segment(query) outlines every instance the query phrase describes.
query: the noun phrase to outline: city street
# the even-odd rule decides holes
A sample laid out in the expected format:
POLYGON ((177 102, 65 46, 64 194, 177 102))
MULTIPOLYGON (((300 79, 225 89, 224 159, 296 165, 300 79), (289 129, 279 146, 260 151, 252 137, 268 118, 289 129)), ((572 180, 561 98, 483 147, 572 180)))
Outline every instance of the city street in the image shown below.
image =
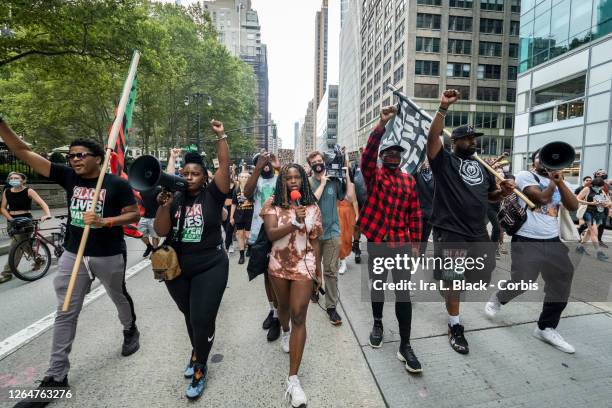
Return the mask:
MULTIPOLYGON (((530 336, 541 307, 537 303, 513 302, 503 309, 499 319, 492 323, 483 316, 483 303, 466 303, 461 307, 472 352, 466 357, 451 350, 446 335, 446 314, 441 303, 414 303, 412 344, 425 369, 422 376, 410 376, 395 356, 399 340, 392 302, 385 305, 385 343, 382 349, 371 349, 367 339, 371 325, 371 306, 361 299, 361 269, 350 256, 348 273, 340 278, 343 325, 335 328, 328 323, 326 313, 311 303, 308 318, 308 337, 300 374, 311 407, 399 407, 408 406, 431 407, 528 407, 604 407, 612 400, 612 381, 608 374, 612 365, 612 308, 610 304, 570 303, 558 329, 578 351, 573 355, 562 353, 530 336)), ((141 350, 128 358, 119 356, 122 337, 114 306, 105 293, 83 309, 72 353, 69 379, 74 395, 74 400, 58 402, 53 406, 139 407, 143 405, 165 407, 186 405, 182 372, 190 350, 182 317, 163 286, 152 279, 152 272, 146 261, 138 265, 143 245, 129 238, 129 265, 138 270, 126 283, 135 303, 141 335, 141 350)), ((267 309, 261 276, 249 284, 244 266, 237 264, 237 253, 230 256, 230 278, 217 321, 217 332, 211 356, 207 388, 197 406, 250 407, 282 407, 288 356, 281 351, 279 341, 268 343, 261 325, 267 309)), ((53 311, 52 271, 43 280, 27 284, 15 281, 2 285, 2 337, 6 338, 53 311)), ((52 330, 48 330, 0 361, 0 388, 30 386, 43 375, 48 363, 52 330)), ((508 256, 499 261, 497 274, 508 273, 508 256)), ((4 399, 1 406, 12 406, 4 399)))

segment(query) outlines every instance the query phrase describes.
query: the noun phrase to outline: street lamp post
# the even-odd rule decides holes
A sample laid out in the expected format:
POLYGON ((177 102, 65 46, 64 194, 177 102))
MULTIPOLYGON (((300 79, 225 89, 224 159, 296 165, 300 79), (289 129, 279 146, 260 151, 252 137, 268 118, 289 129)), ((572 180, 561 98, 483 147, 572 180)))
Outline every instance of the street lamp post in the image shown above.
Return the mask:
POLYGON ((201 103, 206 96, 206 99, 207 106, 212 106, 213 102, 212 97, 207 94, 199 92, 195 93, 184 97, 184 103, 187 108, 191 102, 196 102, 197 118, 197 137, 196 144, 199 154, 201 150, 201 103))

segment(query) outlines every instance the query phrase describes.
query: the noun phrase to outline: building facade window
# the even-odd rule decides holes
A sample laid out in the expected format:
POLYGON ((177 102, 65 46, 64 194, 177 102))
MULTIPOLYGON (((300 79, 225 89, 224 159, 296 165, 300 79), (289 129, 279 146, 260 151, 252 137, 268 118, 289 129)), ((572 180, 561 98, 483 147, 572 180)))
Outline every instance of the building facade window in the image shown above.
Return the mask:
POLYGON ((499 101, 499 90, 498 88, 486 87, 477 87, 477 100, 482 101, 499 101))
POLYGON ((510 31, 509 35, 512 36, 519 36, 520 24, 520 22, 518 21, 511 21, 510 24, 510 31))
POLYGON ((461 85, 452 85, 450 84, 446 87, 459 91, 461 99, 466 100, 470 99, 470 88, 469 86, 461 85))
POLYGON ((518 67, 516 66, 508 66, 508 72, 507 79, 510 80, 517 80, 518 67))
POLYGON ((468 32, 472 32, 472 18, 463 16, 452 16, 452 14, 449 18, 449 23, 448 27, 449 31, 468 32))
POLYGON ((375 73, 374 78, 374 82, 375 84, 379 83, 382 77, 382 74, 380 69, 375 73))
POLYGON ((399 41, 402 37, 404 33, 405 29, 404 22, 402 19, 402 22, 399 23, 395 30, 395 42, 399 41))
POLYGON ((392 61, 390 57, 389 59, 387 59, 383 66, 383 74, 387 74, 391 69, 392 65, 392 61))
POLYGON ((390 32, 392 28, 392 19, 388 19, 385 23, 384 28, 384 35, 387 36, 390 32))
POLYGON ((415 86, 414 96, 422 98, 439 98, 439 84, 420 84, 416 83, 415 86))
POLYGON ((417 4, 421 5, 440 6, 441 4, 441 0, 417 0, 417 4))
POLYGON ((453 39, 448 39, 448 53, 450 54, 467 55, 471 55, 471 44, 472 44, 471 40, 453 39))
POLYGON ((518 44, 512 43, 510 43, 509 46, 509 50, 508 54, 509 58, 514 58, 514 59, 518 58, 518 51, 519 49, 518 44))
POLYGON ((516 102, 516 89, 514 88, 507 88, 506 99, 507 102, 512 102, 512 103, 516 102))
POLYGON ((469 124, 469 112, 453 111, 449 110, 445 117, 445 127, 454 128, 463 125, 469 124))
POLYGON ((400 0, 398 1, 397 2, 398 6, 397 4, 395 15, 396 19, 400 18, 403 14, 405 9, 405 0, 400 0))
POLYGON ((391 83, 391 77, 389 77, 385 79, 382 86, 383 90, 385 91, 387 90, 387 86, 391 83))
POLYGON ((391 51, 393 44, 392 38, 390 38, 385 42, 384 47, 383 54, 386 55, 391 51))
POLYGON ((478 70, 477 79, 501 79, 501 65, 482 64, 478 66, 478 70))
POLYGON ((394 62, 396 63, 399 61, 401 61, 404 55, 404 42, 402 42, 399 47, 395 50, 394 57, 394 62))
POLYGON ((497 128, 498 123, 497 118, 497 113, 491 112, 475 112, 475 120, 474 127, 482 129, 493 129, 497 128))
POLYGON ((435 14, 417 13, 417 28, 429 29, 436 30, 440 30, 441 24, 441 15, 435 14))
POLYGON ((439 76, 439 61, 433 61, 415 60, 415 75, 422 75, 439 76))
POLYGON ((494 11, 503 11, 504 7, 504 0, 481 0, 481 10, 494 11))
POLYGON ((514 114, 505 114, 505 119, 504 128, 507 129, 513 129, 514 121, 514 114))
POLYGON ((496 42, 492 42, 480 41, 479 46, 479 55, 483 56, 492 57, 502 57, 502 43, 496 42))
POLYGON ((398 69, 394 71, 393 80, 394 84, 395 84, 403 79, 404 75, 404 67, 402 64, 398 69))
POLYGON ((447 63, 447 77, 459 77, 470 78, 470 73, 471 65, 462 63, 447 63))
POLYGON ((440 38, 420 37, 416 37, 416 51, 421 52, 440 53, 440 38))
POLYGON ((503 20, 482 18, 480 20, 480 32, 487 34, 503 34, 503 20))
POLYGON ((452 8, 470 8, 470 10, 473 6, 473 1, 471 0, 449 0, 449 6, 452 8))
POLYGON ((511 12, 514 13, 520 13, 521 7, 521 0, 511 0, 511 12))

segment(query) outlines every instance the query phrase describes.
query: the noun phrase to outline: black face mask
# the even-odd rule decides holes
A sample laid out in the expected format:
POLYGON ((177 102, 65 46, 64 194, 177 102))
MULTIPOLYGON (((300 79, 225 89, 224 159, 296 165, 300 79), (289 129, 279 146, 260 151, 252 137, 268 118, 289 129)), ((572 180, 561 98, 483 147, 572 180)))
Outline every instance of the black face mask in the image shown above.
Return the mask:
POLYGON ((317 164, 315 164, 312 168, 313 171, 317 173, 322 173, 324 170, 324 165, 319 163, 317 164))
POLYGON ((456 148, 455 152, 457 156, 458 156, 465 159, 470 158, 476 153, 476 148, 474 147, 470 147, 472 148, 464 149, 456 148))
POLYGON ((392 170, 394 170, 398 168, 400 163, 394 162, 388 162, 383 160, 383 162, 382 163, 385 168, 392 170))

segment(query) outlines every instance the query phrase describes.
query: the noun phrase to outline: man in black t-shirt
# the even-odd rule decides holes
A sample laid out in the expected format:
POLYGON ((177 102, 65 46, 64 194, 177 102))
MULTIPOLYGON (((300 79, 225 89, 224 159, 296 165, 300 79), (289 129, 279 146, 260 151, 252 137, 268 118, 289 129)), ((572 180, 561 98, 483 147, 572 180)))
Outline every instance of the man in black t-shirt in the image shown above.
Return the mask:
MULTIPOLYGON (((121 226, 138 222, 139 214, 131 188, 126 181, 115 175, 105 174, 98 203, 92 212, 91 204, 104 156, 104 151, 100 145, 91 140, 77 139, 70 144, 68 158, 71 167, 55 164, 35 153, 0 118, 0 135, 10 150, 20 159, 40 174, 59 184, 66 190, 69 211, 68 226, 64 245, 65 250, 58 262, 58 270, 54 283, 58 306, 54 328, 50 366, 38 389, 44 389, 68 386, 67 375, 70 366, 68 358, 76 332, 77 322, 84 300, 94 278, 98 277, 117 308, 120 321, 124 329, 124 340, 121 355, 128 356, 139 349, 139 333, 135 324, 136 318, 132 301, 125 287, 125 275, 126 247, 121 226), (86 223, 91 227, 81 266, 78 272, 68 311, 63 313, 62 307, 81 238, 86 223)), ((35 400, 25 400, 18 403, 19 407, 45 406, 35 400)))
MULTIPOLYGON (((440 138, 444 125, 444 118, 449 106, 459 99, 459 92, 455 90, 447 90, 441 96, 440 107, 431 124, 427 142, 427 156, 433 173, 435 184, 434 189, 433 210, 431 220, 434 236, 434 256, 443 259, 442 264, 446 265, 445 259, 452 259, 456 268, 439 268, 434 271, 435 280, 447 282, 445 288, 452 288, 453 282, 459 281, 488 284, 492 271, 495 267, 495 244, 490 241, 487 233, 485 220, 489 201, 495 202, 512 193, 515 185, 512 180, 504 180, 498 189, 494 177, 473 156, 476 151, 476 137, 483 135, 467 124, 453 130, 451 137, 454 146, 452 152, 445 150, 440 138), (470 268, 459 268, 459 257, 466 261, 473 258, 478 267, 470 268)), ((466 354, 470 351, 459 316, 461 290, 445 290, 444 294, 448 317, 448 333, 450 346, 459 353, 466 354)))

